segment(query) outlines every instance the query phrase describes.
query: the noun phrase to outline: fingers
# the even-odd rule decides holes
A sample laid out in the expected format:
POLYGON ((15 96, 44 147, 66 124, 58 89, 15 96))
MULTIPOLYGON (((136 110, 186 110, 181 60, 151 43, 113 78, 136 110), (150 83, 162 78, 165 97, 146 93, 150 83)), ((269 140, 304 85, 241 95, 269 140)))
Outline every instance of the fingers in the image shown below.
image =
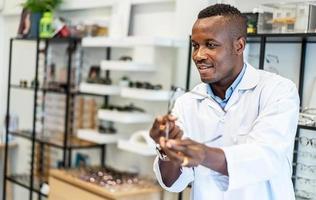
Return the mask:
POLYGON ((161 124, 162 124, 163 120, 163 116, 157 116, 157 117, 154 122, 152 128, 153 129, 158 129, 161 124))
POLYGON ((190 157, 194 157, 196 152, 200 151, 201 149, 201 145, 198 143, 192 140, 188 139, 183 139, 185 140, 168 140, 165 145, 170 149, 171 149, 174 151, 180 152, 185 155, 190 157))
POLYGON ((168 148, 166 145, 167 140, 163 137, 161 137, 159 141, 161 147, 164 152, 165 152, 169 159, 173 161, 174 162, 178 163, 180 165, 182 163, 183 159, 183 154, 180 153, 176 151, 172 151, 174 150, 168 148))
POLYGON ((181 164, 182 167, 184 167, 188 166, 189 162, 189 158, 185 156, 184 155, 183 160, 181 164))
POLYGON ((164 131, 160 130, 165 127, 161 127, 163 122, 163 118, 162 116, 158 116, 155 120, 150 131, 150 135, 153 140, 157 143, 159 143, 159 137, 163 136, 164 132, 164 131))
POLYGON ((178 126, 174 125, 172 129, 170 129, 169 136, 170 139, 181 139, 183 134, 183 132, 178 126))

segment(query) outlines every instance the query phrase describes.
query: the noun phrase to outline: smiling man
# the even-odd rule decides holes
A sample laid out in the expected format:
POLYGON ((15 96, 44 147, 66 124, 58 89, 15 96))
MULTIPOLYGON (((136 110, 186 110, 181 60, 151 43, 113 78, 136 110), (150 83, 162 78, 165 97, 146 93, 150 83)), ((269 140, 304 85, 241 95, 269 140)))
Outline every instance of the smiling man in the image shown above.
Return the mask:
POLYGON ((157 144, 158 155, 153 166, 158 180, 162 187, 169 191, 178 192, 184 190, 190 183, 192 186, 192 199, 197 200, 294 200, 294 193, 291 180, 293 145, 297 126, 299 107, 299 100, 296 87, 291 81, 274 74, 265 71, 257 70, 243 60, 243 53, 246 43, 246 20, 237 9, 229 5, 221 4, 216 4, 206 8, 200 12, 192 30, 193 59, 199 72, 202 82, 189 92, 177 99, 172 115, 157 117, 150 132, 151 137, 157 144), (164 138, 167 124, 169 131, 169 138, 164 138))

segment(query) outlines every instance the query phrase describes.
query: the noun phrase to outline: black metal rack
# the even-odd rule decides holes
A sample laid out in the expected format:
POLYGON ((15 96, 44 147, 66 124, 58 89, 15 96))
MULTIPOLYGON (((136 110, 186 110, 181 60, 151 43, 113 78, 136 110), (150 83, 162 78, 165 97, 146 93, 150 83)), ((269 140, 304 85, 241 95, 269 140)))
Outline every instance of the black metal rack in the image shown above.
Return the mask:
MULTIPOLYGON (((6 121, 5 153, 4 158, 4 172, 3 191, 2 200, 6 199, 6 193, 7 181, 25 188, 29 191, 29 199, 33 200, 33 196, 34 192, 38 195, 38 199, 42 199, 42 197, 47 197, 47 195, 41 193, 40 190, 41 184, 45 182, 42 178, 34 175, 35 147, 38 143, 41 149, 40 154, 43 158, 42 152, 44 151, 45 146, 61 149, 63 152, 63 156, 62 167, 71 167, 71 162, 72 150, 79 149, 99 148, 101 152, 100 159, 101 165, 104 166, 105 162, 105 145, 96 144, 87 142, 83 142, 76 138, 71 136, 71 131, 68 123, 72 123, 69 111, 70 99, 76 95, 93 95, 95 94, 81 93, 71 88, 71 76, 72 56, 74 51, 77 47, 77 45, 81 40, 78 38, 57 38, 47 39, 33 38, 29 39, 15 38, 11 38, 10 41, 9 60, 8 79, 7 98, 6 121), (68 44, 67 53, 67 87, 63 90, 57 90, 46 88, 40 88, 38 84, 36 84, 32 87, 23 87, 15 84, 11 84, 13 47, 14 42, 19 40, 34 42, 36 42, 35 80, 39 80, 39 54, 41 53, 40 42, 45 42, 45 55, 48 45, 51 43, 64 43, 68 44), (65 121, 63 140, 59 141, 51 140, 48 138, 41 137, 36 131, 36 127, 37 99, 39 90, 44 94, 49 93, 58 93, 66 96, 65 121), (10 102, 11 98, 11 89, 25 90, 34 92, 33 116, 32 129, 28 131, 17 131, 13 132, 9 131, 10 102), (26 139, 31 141, 31 169, 29 174, 13 175, 8 174, 8 150, 9 135, 26 139)), ((45 58, 45 64, 47 64, 46 56, 45 58)))

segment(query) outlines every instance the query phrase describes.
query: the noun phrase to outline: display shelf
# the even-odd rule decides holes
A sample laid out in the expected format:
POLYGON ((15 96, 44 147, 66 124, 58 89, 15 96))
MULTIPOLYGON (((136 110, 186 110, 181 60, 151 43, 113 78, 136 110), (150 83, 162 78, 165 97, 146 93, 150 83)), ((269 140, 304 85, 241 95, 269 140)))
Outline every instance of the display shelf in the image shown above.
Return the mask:
POLYGON ((312 130, 316 130, 316 127, 314 126, 300 125, 298 125, 298 128, 312 130))
POLYGON ((131 0, 131 3, 134 4, 140 4, 155 3, 173 3, 176 1, 174 0, 131 0))
POLYGON ((145 143, 144 144, 140 143, 133 142, 129 140, 119 140, 118 143, 118 148, 126 151, 138 154, 145 156, 155 156, 156 154, 155 147, 151 146, 150 146, 145 143))
POLYGON ((268 33, 248 34, 247 37, 247 42, 255 42, 259 43, 263 37, 264 39, 265 37, 265 42, 268 43, 301 43, 303 39, 306 39, 306 42, 312 43, 316 42, 316 33, 312 32, 310 33, 268 33))
POLYGON ((121 96, 127 98, 139 99, 143 100, 154 101, 168 101, 170 97, 170 91, 164 90, 157 90, 141 89, 124 87, 121 90, 121 96))
POLYGON ((84 83, 80 83, 79 89, 80 93, 92 94, 101 95, 119 95, 120 93, 120 87, 118 86, 110 85, 98 84, 84 83))
MULTIPOLYGON (((39 91, 53 93, 62 94, 66 94, 67 92, 66 90, 61 88, 59 89, 42 88, 38 88, 39 91)), ((29 91, 33 91, 36 89, 33 87, 24 87, 16 84, 12 84, 9 86, 13 89, 25 90, 29 91)), ((77 93, 74 91, 74 90, 70 92, 72 93, 77 93)))
MULTIPOLYGON (((92 148, 99 147, 99 145, 94 143, 82 140, 81 139, 74 136, 73 136, 68 140, 69 142, 68 146, 67 144, 67 149, 77 149, 92 148)), ((38 136, 40 135, 38 133, 34 141, 40 143, 54 147, 63 149, 64 147, 63 138, 60 138, 63 136, 51 138, 38 136)), ((15 136, 20 137, 27 139, 32 140, 32 135, 31 131, 16 131, 14 132, 10 132, 10 134, 15 136)))
MULTIPOLYGON (((6 177, 8 181, 9 180, 11 182, 21 186, 27 189, 29 189, 31 188, 30 183, 30 175, 26 174, 18 174, 16 175, 10 175, 6 177)), ((34 176, 33 179, 33 192, 35 192, 40 195, 45 197, 49 197, 47 195, 40 192, 40 190, 41 184, 45 182, 44 180, 39 178, 38 176, 34 176)))
POLYGON ((156 70, 156 69, 153 64, 140 63, 136 62, 128 61, 118 61, 105 60, 101 61, 101 69, 103 70, 122 71, 137 71, 152 72, 156 70))
POLYGON ((124 137, 123 134, 116 133, 112 134, 99 133, 98 131, 91 129, 79 129, 77 132, 77 137, 81 139, 99 144, 108 144, 117 143, 118 140, 123 138, 124 137))
POLYGON ((67 0, 61 5, 60 10, 65 11, 76 10, 89 9, 105 7, 111 7, 116 2, 113 0, 88 0, 90 1, 84 0, 67 0))
POLYGON ((153 46, 172 47, 182 47, 186 45, 186 41, 178 39, 178 40, 170 38, 162 37, 158 37, 136 36, 130 36, 128 37, 117 38, 111 37, 87 37, 82 39, 82 46, 85 47, 127 47, 132 48, 136 46, 153 46))
POLYGON ((24 38, 20 37, 16 37, 14 38, 13 39, 13 40, 28 41, 38 41, 36 40, 46 41, 54 43, 59 43, 72 42, 76 41, 74 42, 80 42, 82 38, 76 37, 68 37, 60 38, 56 37, 52 38, 42 38, 32 37, 24 38))
MULTIPOLYGON (((82 175, 89 175, 89 173, 85 173, 82 168, 81 170, 75 169, 69 170, 51 170, 49 179, 51 188, 53 188, 50 194, 52 199, 63 199, 97 199, 126 200, 130 199, 137 200, 143 200, 148 199, 155 200, 162 199, 161 194, 161 188, 152 180, 147 178, 137 177, 137 180, 140 180, 138 184, 129 183, 117 184, 113 186, 101 186, 97 183, 91 183, 81 179, 82 175), (70 191, 76 191, 75 194, 66 194, 70 191), (87 198, 82 198, 82 196, 86 197, 87 198)), ((115 172, 116 176, 121 176, 119 172, 115 172)), ((104 170, 104 168, 96 169, 96 170, 100 171, 104 170)), ((125 176, 128 176, 127 173, 125 172, 125 176)))
MULTIPOLYGON (((90 1, 84 0, 67 0, 61 5, 60 10, 63 11, 79 10, 88 9, 98 8, 105 7, 111 7, 118 1, 110 0, 88 0, 90 1)), ((171 3, 176 1, 174 0, 131 0, 131 3, 134 4, 138 4, 157 3, 162 3, 166 2, 166 3, 170 2, 171 3)))
POLYGON ((152 122, 153 117, 150 115, 146 113, 138 112, 131 112, 115 111, 104 109, 100 109, 98 112, 98 117, 100 120, 104 120, 109 121, 123 123, 131 124, 140 123, 145 123, 152 122))

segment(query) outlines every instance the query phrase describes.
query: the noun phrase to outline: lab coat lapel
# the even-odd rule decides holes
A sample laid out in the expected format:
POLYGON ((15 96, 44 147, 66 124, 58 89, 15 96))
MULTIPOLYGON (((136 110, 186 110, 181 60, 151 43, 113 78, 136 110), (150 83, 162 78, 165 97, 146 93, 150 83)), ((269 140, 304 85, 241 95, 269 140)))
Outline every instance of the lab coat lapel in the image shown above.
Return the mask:
POLYGON ((193 98, 194 98, 204 103, 208 106, 215 110, 218 113, 222 113, 224 112, 222 108, 220 106, 215 100, 211 98, 207 92, 208 88, 206 87, 209 87, 208 84, 203 83, 197 86, 197 87, 193 89, 193 92, 195 92, 202 95, 197 95, 193 93, 191 94, 193 98))
POLYGON ((214 99, 210 98, 206 98, 203 100, 207 102, 205 103, 210 107, 216 111, 216 113, 223 113, 224 111, 220 106, 214 99))
POLYGON ((241 81, 236 88, 233 93, 224 109, 227 112, 234 104, 238 102, 243 93, 247 90, 254 88, 258 84, 259 80, 259 74, 257 70, 250 65, 251 64, 246 63, 247 65, 247 67, 244 76, 243 76, 241 81))

